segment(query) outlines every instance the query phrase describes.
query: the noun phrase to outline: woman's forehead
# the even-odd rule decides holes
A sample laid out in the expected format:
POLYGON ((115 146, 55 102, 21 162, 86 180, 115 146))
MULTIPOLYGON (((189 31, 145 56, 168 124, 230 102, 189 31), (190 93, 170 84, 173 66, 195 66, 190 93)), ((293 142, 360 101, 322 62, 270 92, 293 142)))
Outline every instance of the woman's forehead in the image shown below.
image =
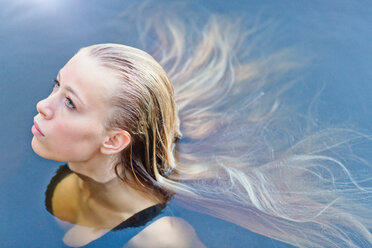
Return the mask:
POLYGON ((94 103, 98 100, 102 100, 112 95, 115 91, 117 85, 117 81, 111 70, 107 69, 99 64, 96 59, 87 54, 86 52, 80 51, 68 61, 66 65, 60 70, 59 75, 59 79, 62 87, 64 86, 72 88, 81 99, 86 102, 90 104, 94 103))

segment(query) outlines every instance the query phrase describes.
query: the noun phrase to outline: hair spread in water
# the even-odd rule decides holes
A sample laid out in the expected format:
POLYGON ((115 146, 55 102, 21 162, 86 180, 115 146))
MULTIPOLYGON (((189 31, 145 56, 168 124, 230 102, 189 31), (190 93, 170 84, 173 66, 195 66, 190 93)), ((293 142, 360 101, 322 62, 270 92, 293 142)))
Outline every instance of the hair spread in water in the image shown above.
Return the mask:
POLYGON ((265 37, 259 25, 246 26, 243 22, 212 14, 204 24, 154 13, 139 24, 142 41, 142 49, 152 54, 155 59, 143 51, 123 45, 101 44, 83 48, 104 66, 113 70, 123 83, 116 96, 111 100, 114 106, 106 123, 107 127, 119 127, 129 130, 133 139, 129 147, 124 150, 118 165, 132 172, 139 185, 146 186, 151 185, 167 199, 173 195, 188 207, 227 220, 257 233, 301 247, 364 247, 372 245, 371 225, 372 212, 368 206, 371 190, 361 185, 370 178, 368 173, 361 175, 350 168, 364 165, 361 160, 346 161, 352 145, 362 140, 370 140, 370 137, 349 129, 335 128, 313 130, 285 105, 284 96, 294 84, 284 76, 302 66, 299 60, 293 59, 294 53, 289 49, 259 51, 255 50, 265 37))

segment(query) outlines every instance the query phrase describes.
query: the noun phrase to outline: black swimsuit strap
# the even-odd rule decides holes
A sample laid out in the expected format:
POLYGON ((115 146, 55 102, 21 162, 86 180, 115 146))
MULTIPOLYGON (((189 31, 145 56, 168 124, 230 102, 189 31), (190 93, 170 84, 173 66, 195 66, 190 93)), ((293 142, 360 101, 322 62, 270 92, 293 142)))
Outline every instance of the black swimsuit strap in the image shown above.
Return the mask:
POLYGON ((139 227, 145 225, 160 213, 166 206, 165 202, 164 204, 158 204, 147 208, 133 215, 129 218, 111 230, 114 231, 121 230, 125 228, 132 227, 139 227))
MULTIPOLYGON (((128 227, 139 227, 144 225, 158 215, 166 206, 165 202, 164 204, 158 204, 145 209, 133 215, 129 218, 121 223, 112 230, 114 231, 121 230, 128 227)), ((58 168, 55 175, 51 180, 47 187, 45 194, 45 206, 48 212, 54 215, 53 213, 52 200, 54 192, 58 184, 67 176, 73 173, 70 169, 66 163, 58 168)))

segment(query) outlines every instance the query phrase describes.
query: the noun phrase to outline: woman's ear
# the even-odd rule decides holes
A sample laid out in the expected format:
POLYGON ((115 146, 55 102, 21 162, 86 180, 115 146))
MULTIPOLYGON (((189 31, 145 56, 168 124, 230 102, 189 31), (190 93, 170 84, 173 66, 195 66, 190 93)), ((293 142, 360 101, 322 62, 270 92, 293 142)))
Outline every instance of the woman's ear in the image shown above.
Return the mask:
POLYGON ((119 153, 127 147, 131 141, 131 135, 127 131, 120 129, 114 129, 110 131, 109 131, 103 143, 100 148, 102 153, 106 155, 111 155, 119 153))

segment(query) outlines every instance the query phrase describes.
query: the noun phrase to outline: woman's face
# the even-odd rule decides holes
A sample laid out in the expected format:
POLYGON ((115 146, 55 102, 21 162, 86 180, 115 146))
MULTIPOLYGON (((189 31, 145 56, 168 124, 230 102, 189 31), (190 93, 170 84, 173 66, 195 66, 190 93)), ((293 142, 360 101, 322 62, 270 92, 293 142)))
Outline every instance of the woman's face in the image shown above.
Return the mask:
POLYGON ((99 149, 105 137, 104 120, 108 113, 109 106, 108 99, 114 91, 115 82, 114 78, 107 69, 99 66, 96 61, 83 51, 81 51, 70 60, 60 71, 52 92, 46 99, 40 101, 37 105, 38 114, 34 118, 35 125, 31 128, 34 135, 32 142, 32 148, 39 155, 45 158, 55 160, 67 162, 82 162, 87 161, 99 153, 99 149))

